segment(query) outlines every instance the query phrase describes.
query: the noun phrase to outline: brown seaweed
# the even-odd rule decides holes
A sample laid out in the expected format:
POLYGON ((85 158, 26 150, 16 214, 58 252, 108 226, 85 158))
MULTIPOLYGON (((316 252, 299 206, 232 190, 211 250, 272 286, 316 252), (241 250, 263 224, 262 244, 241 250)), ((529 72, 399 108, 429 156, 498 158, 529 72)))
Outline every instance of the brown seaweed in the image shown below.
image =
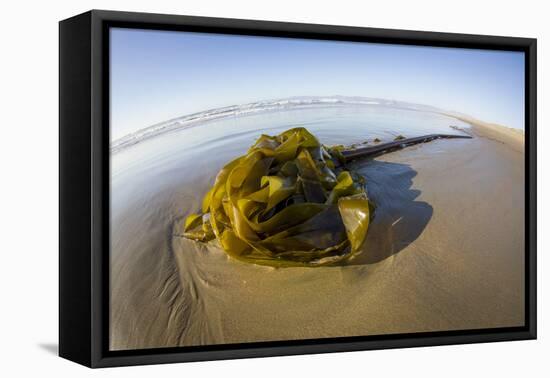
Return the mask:
POLYGON ((218 174, 213 186, 204 197, 201 214, 192 214, 187 217, 184 228, 184 237, 202 242, 207 242, 216 239, 227 254, 235 259, 258 264, 276 266, 315 266, 331 264, 350 257, 359 251, 365 239, 374 208, 368 197, 364 178, 343 168, 342 146, 326 147, 304 128, 293 128, 276 136, 262 135, 246 153, 224 166, 218 174))

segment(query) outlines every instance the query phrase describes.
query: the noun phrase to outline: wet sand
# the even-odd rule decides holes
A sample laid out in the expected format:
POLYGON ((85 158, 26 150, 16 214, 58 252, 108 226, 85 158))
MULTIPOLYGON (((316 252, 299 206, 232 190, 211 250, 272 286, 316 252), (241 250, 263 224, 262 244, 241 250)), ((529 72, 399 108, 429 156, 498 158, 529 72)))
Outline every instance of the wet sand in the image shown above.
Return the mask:
POLYGON ((113 350, 365 335, 520 326, 524 323, 524 167, 523 134, 469 119, 475 138, 470 140, 440 140, 408 148, 353 165, 366 177, 369 194, 378 207, 361 255, 343 265, 314 268, 272 268, 233 261, 214 243, 204 245, 180 237, 181 223, 188 211, 194 211, 216 172, 198 163, 197 170, 206 173, 195 178, 193 187, 184 185, 177 191, 165 187, 160 193, 132 196, 131 189, 123 195, 130 199, 112 213, 111 300, 110 345, 113 350))

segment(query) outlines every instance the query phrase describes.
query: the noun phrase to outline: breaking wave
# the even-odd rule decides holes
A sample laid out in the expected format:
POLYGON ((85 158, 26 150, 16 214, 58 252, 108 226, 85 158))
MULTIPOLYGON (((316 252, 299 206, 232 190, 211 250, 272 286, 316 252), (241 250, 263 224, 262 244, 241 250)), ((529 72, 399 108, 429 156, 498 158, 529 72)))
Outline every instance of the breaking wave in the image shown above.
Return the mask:
POLYGON ((378 106, 421 111, 441 112, 441 110, 434 107, 398 101, 364 97, 350 96, 332 96, 326 97, 314 96, 306 97, 293 97, 281 99, 260 101, 239 105, 234 105, 197 112, 159 123, 142 129, 111 142, 110 147, 111 153, 115 153, 125 148, 156 136, 169 132, 197 126, 209 121, 238 116, 242 116, 267 112, 284 110, 305 109, 319 107, 358 106, 378 106))

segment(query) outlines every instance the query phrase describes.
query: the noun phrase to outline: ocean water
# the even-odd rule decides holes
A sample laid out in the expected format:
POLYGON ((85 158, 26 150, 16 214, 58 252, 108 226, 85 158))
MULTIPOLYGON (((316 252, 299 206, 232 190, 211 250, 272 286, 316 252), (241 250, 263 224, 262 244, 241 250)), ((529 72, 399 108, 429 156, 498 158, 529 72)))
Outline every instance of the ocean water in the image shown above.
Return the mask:
MULTIPOLYGON (((148 178, 157 179, 164 172, 172 172, 181 169, 207 166, 217 171, 222 165, 218 162, 226 162, 246 152, 247 148, 262 134, 275 135, 292 127, 306 127, 326 145, 349 145, 372 141, 377 138, 384 142, 392 141, 397 135, 412 137, 434 133, 455 134, 462 133, 449 126, 467 129, 469 125, 454 118, 426 110, 390 106, 381 104, 323 104, 315 106, 303 107, 288 107, 251 112, 232 112, 218 118, 195 119, 190 123, 183 123, 178 127, 177 123, 156 133, 139 135, 133 138, 132 143, 122 144, 112 143, 111 166, 112 185, 114 189, 128 180, 148 178)), ((212 173, 208 167, 198 173, 207 175, 212 173)))

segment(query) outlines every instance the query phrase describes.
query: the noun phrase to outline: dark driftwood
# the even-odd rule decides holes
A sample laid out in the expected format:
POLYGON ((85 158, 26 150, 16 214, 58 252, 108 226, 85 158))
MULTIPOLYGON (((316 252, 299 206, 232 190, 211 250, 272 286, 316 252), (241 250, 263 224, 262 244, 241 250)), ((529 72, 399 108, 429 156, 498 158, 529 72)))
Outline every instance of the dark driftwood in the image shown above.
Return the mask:
POLYGON ((376 145, 353 149, 345 150, 341 151, 346 161, 349 161, 361 158, 372 157, 385 153, 404 148, 416 144, 428 142, 437 139, 452 139, 456 138, 465 139, 471 139, 471 136, 461 135, 433 134, 412 138, 408 138, 386 143, 381 143, 376 145))

